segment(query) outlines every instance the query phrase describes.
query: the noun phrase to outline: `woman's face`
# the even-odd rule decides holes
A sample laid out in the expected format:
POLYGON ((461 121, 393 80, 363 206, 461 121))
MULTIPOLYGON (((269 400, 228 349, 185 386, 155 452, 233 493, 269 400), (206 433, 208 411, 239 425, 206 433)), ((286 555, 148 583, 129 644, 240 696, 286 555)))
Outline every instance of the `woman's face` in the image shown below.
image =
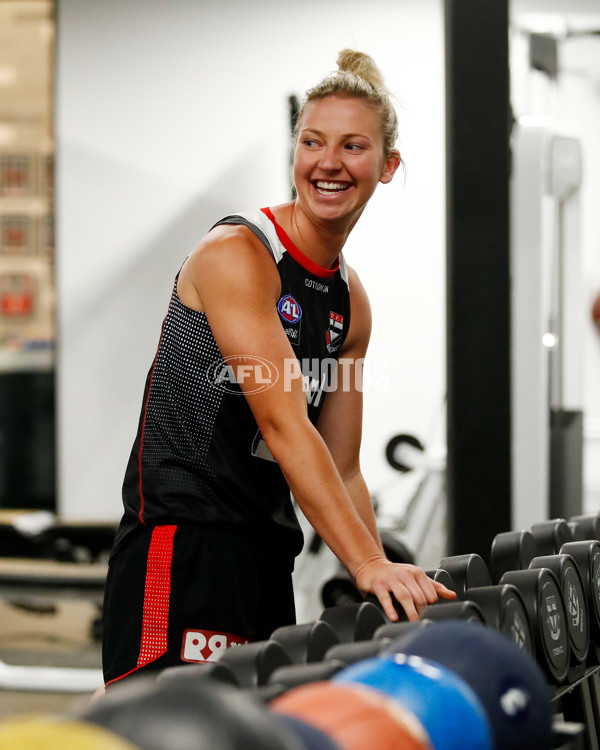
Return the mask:
POLYGON ((364 99, 329 96, 306 104, 300 123, 294 161, 294 177, 299 203, 307 214, 318 223, 329 222, 353 224, 359 217, 379 182, 386 183, 391 180, 400 162, 399 155, 396 151, 386 158, 384 151, 382 130, 379 115, 376 109, 364 99))

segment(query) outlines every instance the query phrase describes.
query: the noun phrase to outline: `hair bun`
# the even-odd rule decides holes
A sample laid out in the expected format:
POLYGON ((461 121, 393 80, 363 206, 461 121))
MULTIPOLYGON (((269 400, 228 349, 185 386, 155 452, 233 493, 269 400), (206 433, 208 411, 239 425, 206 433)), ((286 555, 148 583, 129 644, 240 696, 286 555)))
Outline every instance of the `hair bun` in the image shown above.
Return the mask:
POLYGON ((339 70, 345 72, 353 74, 368 82, 375 89, 384 89, 385 87, 383 76, 372 57, 362 52, 346 48, 340 51, 337 58, 337 63, 339 70))
POLYGON ((391 100, 392 95, 385 85, 383 76, 372 57, 362 52, 346 48, 339 52, 337 59, 338 70, 329 74, 319 83, 307 91, 297 118, 294 133, 297 140, 305 106, 309 102, 335 96, 363 99, 376 108, 381 123, 386 159, 394 151, 398 133, 398 122, 396 113, 391 100))

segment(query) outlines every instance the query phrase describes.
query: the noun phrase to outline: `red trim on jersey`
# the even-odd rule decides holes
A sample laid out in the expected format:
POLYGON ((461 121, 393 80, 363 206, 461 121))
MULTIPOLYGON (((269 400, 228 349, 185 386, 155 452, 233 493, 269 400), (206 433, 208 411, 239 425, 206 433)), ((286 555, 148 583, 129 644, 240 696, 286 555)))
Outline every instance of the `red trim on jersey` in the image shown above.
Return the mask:
POLYGON ((122 675, 119 676, 105 683, 105 687, 126 677, 135 672, 140 668, 136 667, 122 675))
POLYGON ((270 208, 261 208, 261 211, 270 219, 274 226, 278 237, 281 242, 293 259, 311 273, 322 278, 330 278, 339 270, 340 262, 338 257, 333 268, 328 269, 321 267, 301 252, 284 230, 277 222, 270 208))
POLYGON ((154 527, 148 552, 143 609, 142 632, 137 668, 142 667, 155 660, 166 652, 168 648, 169 605, 171 586, 171 566, 173 554, 173 541, 177 525, 172 525, 154 527))
POLYGON ((144 507, 144 500, 142 484, 142 453, 143 449, 146 418, 149 401, 156 364, 163 336, 166 318, 164 318, 156 354, 154 360, 150 377, 146 399, 144 407, 144 415, 142 423, 142 428, 140 438, 140 444, 138 456, 139 495, 140 497, 140 509, 138 513, 139 521, 144 525, 146 525, 143 515, 144 507))

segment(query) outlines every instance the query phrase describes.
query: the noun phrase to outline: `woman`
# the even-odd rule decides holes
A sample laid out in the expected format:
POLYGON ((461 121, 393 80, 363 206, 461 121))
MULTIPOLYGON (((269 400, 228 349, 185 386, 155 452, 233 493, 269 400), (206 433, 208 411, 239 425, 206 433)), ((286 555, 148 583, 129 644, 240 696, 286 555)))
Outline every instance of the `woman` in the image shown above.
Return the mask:
POLYGON ((125 510, 111 559, 105 602, 104 672, 107 685, 143 669, 157 669, 184 661, 214 661, 227 646, 267 638, 276 627, 296 621, 290 572, 303 540, 291 503, 290 492, 309 521, 352 575, 361 592, 376 594, 390 620, 398 619, 391 597, 401 603, 410 619, 440 596, 451 599, 454 595, 414 566, 389 563, 382 549, 370 497, 359 467, 362 397, 358 384, 372 324, 367 296, 355 272, 344 264, 341 250, 378 184, 390 182, 402 161, 396 147, 397 117, 378 69, 369 56, 345 49, 338 57, 339 71, 309 91, 297 122, 294 169, 297 197, 291 203, 229 217, 216 224, 191 254, 178 274, 153 367, 148 376, 139 428, 126 473, 123 494, 125 510))

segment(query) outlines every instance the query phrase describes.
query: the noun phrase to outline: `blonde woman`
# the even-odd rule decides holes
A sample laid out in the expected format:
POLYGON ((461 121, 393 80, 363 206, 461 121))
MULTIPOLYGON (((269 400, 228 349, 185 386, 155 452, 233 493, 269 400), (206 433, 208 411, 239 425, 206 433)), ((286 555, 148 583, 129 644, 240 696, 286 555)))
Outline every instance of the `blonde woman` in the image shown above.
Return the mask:
POLYGON ((291 573, 303 540, 289 493, 364 593, 375 594, 391 621, 398 618, 391 599, 395 597, 412 620, 426 604, 454 595, 414 565, 393 564, 386 559, 377 530, 372 504, 359 464, 362 414, 360 374, 371 331, 370 302, 355 272, 345 264, 342 253, 345 242, 379 183, 390 183, 402 161, 396 147, 397 117, 380 73, 370 56, 346 49, 338 57, 339 70, 308 91, 297 121, 294 161, 295 199, 289 203, 227 217, 214 226, 189 256, 177 277, 154 363, 148 375, 139 426, 123 487, 124 514, 111 559, 105 601, 104 671, 107 685, 139 672, 185 662, 214 661, 228 646, 268 638, 275 628, 295 621, 291 573))

